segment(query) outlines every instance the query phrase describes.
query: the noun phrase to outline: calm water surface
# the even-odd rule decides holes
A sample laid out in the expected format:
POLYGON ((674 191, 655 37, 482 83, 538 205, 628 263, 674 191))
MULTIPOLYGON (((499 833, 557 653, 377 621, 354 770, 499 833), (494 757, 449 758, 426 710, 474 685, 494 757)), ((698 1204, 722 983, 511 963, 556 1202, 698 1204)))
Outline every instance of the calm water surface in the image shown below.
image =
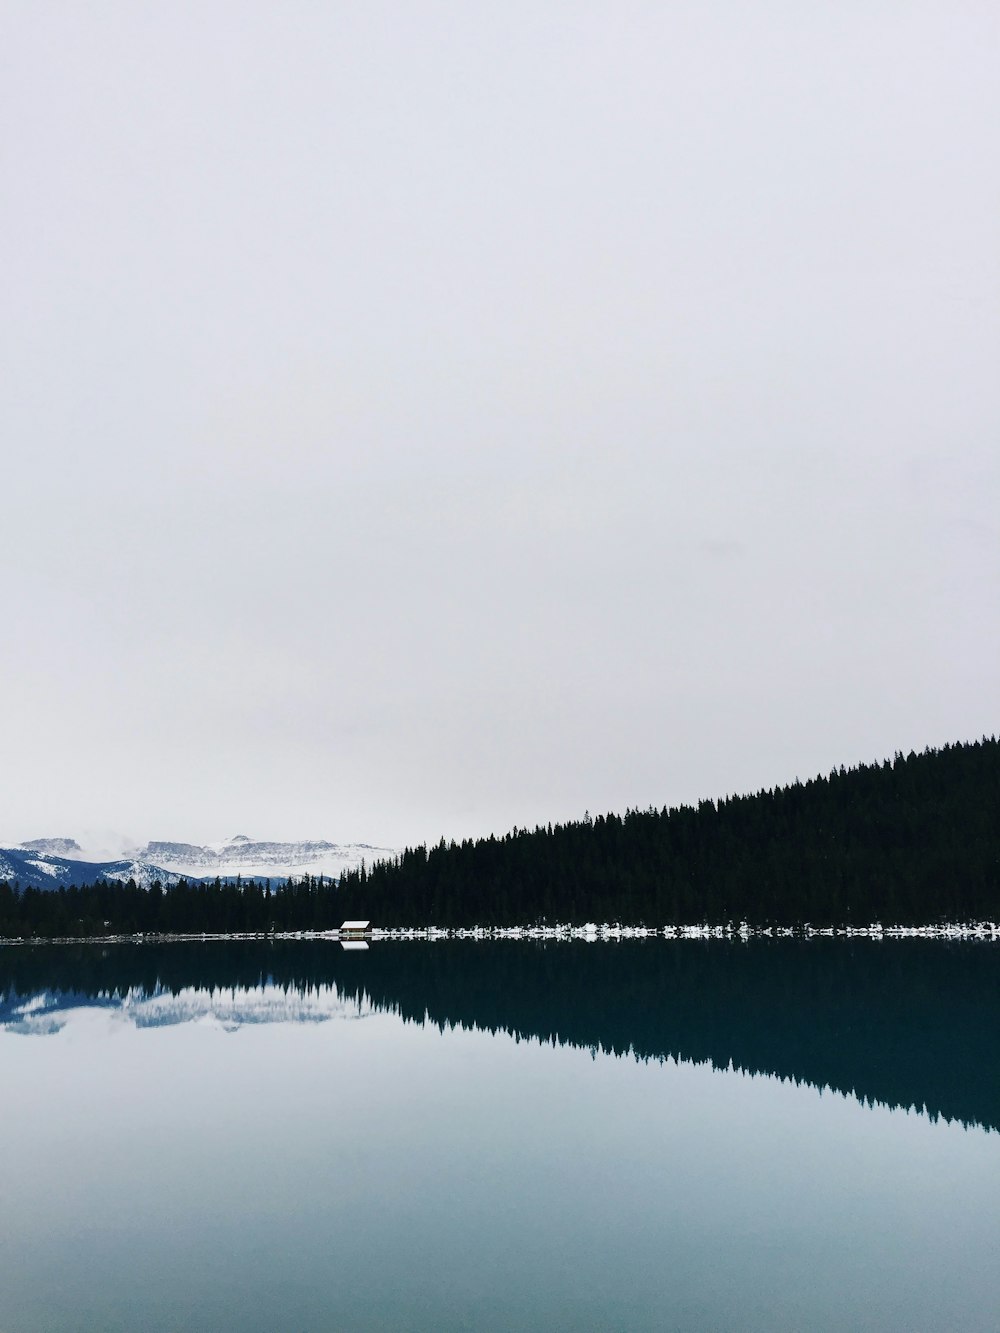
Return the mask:
POLYGON ((659 942, 623 944, 377 944, 363 952, 324 942, 0 949, 0 1330, 293 1330, 1000 1329, 1000 956, 992 946, 914 942, 659 942))

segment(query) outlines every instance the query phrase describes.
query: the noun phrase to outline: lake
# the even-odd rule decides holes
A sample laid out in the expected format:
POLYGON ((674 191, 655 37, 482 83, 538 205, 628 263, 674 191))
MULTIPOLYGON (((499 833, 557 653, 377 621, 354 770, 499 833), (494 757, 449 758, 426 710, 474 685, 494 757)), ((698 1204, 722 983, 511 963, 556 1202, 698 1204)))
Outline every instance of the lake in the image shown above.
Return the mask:
POLYGON ((614 942, 381 942, 355 950, 327 940, 0 947, 0 1241, 0 1330, 639 1330, 1000 1329, 1000 956, 996 945, 918 940, 658 941, 614 942))

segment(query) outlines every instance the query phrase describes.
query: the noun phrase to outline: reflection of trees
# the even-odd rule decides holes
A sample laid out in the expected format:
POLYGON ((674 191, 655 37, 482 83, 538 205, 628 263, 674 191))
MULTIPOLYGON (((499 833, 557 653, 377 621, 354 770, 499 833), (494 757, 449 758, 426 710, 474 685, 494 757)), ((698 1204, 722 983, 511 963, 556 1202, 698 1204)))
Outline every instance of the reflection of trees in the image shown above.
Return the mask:
POLYGON ((9 999, 47 991, 102 1002, 136 992, 255 987, 266 981, 302 992, 333 984, 348 999, 364 1001, 413 1021, 471 1027, 657 1060, 673 1058, 777 1075, 871 1100, 1000 1129, 1000 1064, 995 1057, 1000 1030, 1000 958, 991 944, 894 941, 631 942, 597 945, 578 943, 380 943, 366 953, 345 953, 335 943, 260 941, 0 949, 0 994, 9 999))

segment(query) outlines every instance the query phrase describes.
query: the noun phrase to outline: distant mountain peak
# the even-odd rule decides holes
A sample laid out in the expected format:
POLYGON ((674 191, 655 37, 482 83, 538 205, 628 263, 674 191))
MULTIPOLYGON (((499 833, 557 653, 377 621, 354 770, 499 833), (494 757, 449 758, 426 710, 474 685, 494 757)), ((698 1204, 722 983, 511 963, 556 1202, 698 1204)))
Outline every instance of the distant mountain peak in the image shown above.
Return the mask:
POLYGON ((33 845, 16 848, 0 848, 0 881, 47 890, 69 885, 93 883, 99 880, 135 881, 140 887, 149 888, 155 881, 165 885, 175 885, 182 876, 146 862, 129 858, 100 861, 88 861, 75 857, 62 856, 38 848, 38 842, 49 844, 74 840, 32 840, 33 845))
POLYGON ((364 859, 368 864, 381 859, 390 860, 396 856, 395 849, 360 843, 339 843, 318 839, 287 842, 257 840, 241 833, 228 840, 207 844, 152 840, 141 846, 119 843, 118 849, 97 851, 82 848, 74 838, 35 839, 19 844, 18 848, 0 849, 0 879, 54 889, 61 884, 91 882, 99 878, 129 879, 147 885, 157 880, 165 884, 175 883, 179 878, 281 881, 309 876, 336 879, 346 870, 356 869, 364 859))
POLYGON ((75 839, 66 837, 51 837, 27 840, 20 843, 19 847, 24 850, 38 852, 61 857, 69 857, 83 850, 75 839))

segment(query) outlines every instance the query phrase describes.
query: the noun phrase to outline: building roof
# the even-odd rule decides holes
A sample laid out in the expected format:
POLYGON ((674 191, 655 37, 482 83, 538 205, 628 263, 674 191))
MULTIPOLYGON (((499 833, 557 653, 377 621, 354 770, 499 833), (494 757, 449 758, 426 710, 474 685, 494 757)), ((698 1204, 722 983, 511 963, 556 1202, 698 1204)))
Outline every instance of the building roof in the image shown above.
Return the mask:
POLYGON ((371 925, 370 921, 345 921, 341 927, 341 931, 356 931, 367 930, 371 925))

